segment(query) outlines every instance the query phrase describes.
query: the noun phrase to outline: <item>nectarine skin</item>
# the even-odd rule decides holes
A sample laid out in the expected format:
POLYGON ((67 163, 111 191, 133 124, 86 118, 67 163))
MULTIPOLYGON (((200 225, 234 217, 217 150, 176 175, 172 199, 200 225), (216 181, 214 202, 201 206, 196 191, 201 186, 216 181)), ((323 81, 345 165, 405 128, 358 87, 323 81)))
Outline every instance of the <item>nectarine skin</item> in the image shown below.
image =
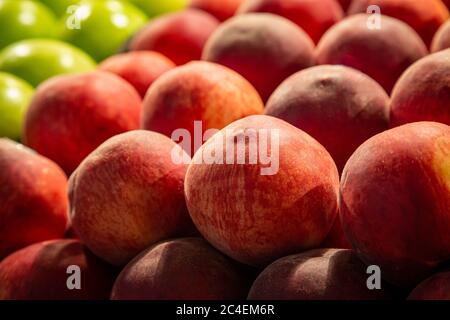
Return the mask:
POLYGON ((444 50, 450 48, 450 21, 445 22, 436 33, 433 39, 431 46, 431 52, 436 52, 444 50))
MULTIPOLYGON (((264 104, 254 87, 246 80, 236 72, 220 65, 201 61, 190 63, 184 66, 179 67, 163 75, 153 84, 145 98, 142 119, 142 128, 158 132, 170 137, 176 129, 187 129, 194 138, 194 121, 201 121, 203 132, 209 129, 221 129, 234 121, 250 115, 264 113, 264 104)), ((193 154, 194 150, 185 150, 193 154)))
POLYGON ((449 17, 449 13, 446 7, 441 0, 353 0, 348 11, 349 15, 366 12, 368 7, 372 5, 376 5, 379 7, 382 14, 401 20, 411 26, 421 37, 427 46, 429 46, 435 33, 439 28, 449 17))
POLYGON ((133 131, 110 138, 86 158, 70 179, 69 184, 72 224, 75 232, 91 251, 105 260, 115 265, 124 265, 139 253, 157 241, 167 238, 194 234, 195 230, 187 212, 183 191, 183 184, 187 165, 173 163, 170 153, 177 148, 182 152, 181 148, 168 138, 155 132, 145 131, 133 131))
POLYGON ((114 300, 236 300, 245 298, 250 286, 241 269, 237 264, 214 249, 205 240, 198 238, 183 238, 162 242, 144 251, 126 266, 117 279, 114 286, 111 297, 114 300))
POLYGON ((309 134, 328 150, 335 161, 340 172, 342 171, 348 159, 361 144, 371 137, 389 128, 389 97, 380 85, 372 79, 359 71, 343 66, 332 66, 326 65, 306 69, 295 74, 283 82, 271 96, 266 106, 265 114, 279 118, 286 121, 309 134))
POLYGON ((2 137, 0 141, 0 259, 17 250, 34 243, 63 237, 68 224, 68 215, 67 178, 63 171, 52 161, 17 143, 2 137))
POLYGON ((340 215, 338 212, 338 216, 335 221, 332 228, 324 242, 322 243, 320 247, 323 248, 349 249, 353 249, 345 234, 343 229, 342 224, 340 217, 340 215))
POLYGON ((391 126, 393 127, 408 123, 420 121, 432 121, 444 123, 450 126, 450 92, 448 89, 450 85, 450 80, 448 76, 450 69, 450 49, 430 55, 420 60, 409 68, 407 70, 398 81, 392 93, 391 108, 391 126))
POLYGON ((344 15, 343 11, 337 0, 322 0, 318 1, 304 0, 248 0, 243 3, 239 9, 239 13, 243 14, 248 13, 264 12, 276 14, 286 18, 295 23, 307 33, 315 43, 318 43, 325 31, 342 19, 344 15))
POLYGON ((131 84, 138 92, 143 99, 148 89, 155 80, 164 73, 174 68, 175 64, 170 60, 161 54, 153 51, 134 51, 127 53, 119 54, 111 57, 102 62, 99 67, 101 70, 113 73, 119 76, 131 84))
POLYGON ((54 240, 52 241, 40 242, 22 249, 10 255, 0 263, 0 300, 104 300, 108 299, 116 274, 116 270, 96 257, 84 246, 77 240, 54 240), (67 285, 68 279, 73 273, 67 273, 69 266, 75 266, 79 268, 80 274, 81 288, 70 290, 67 285))
POLYGON ((389 94, 401 74, 413 63, 423 57, 428 53, 426 46, 413 29, 406 24, 394 18, 381 16, 381 29, 369 29, 367 25, 368 19, 367 14, 358 14, 346 18, 328 30, 321 39, 316 49, 318 64, 333 64, 349 66, 363 72, 378 82, 389 94))
POLYGON ((135 35, 128 46, 130 50, 135 51, 150 50, 160 52, 178 65, 181 65, 194 60, 200 60, 203 48, 206 42, 215 29, 219 26, 219 21, 213 16, 203 11, 194 9, 189 9, 183 11, 164 15, 152 20, 140 31, 135 35))
POLYGON ((420 283, 411 293, 408 298, 408 300, 450 300, 450 272, 448 271, 436 274, 420 283))
POLYGON ((341 214, 344 230, 353 247, 364 262, 380 266, 384 278, 396 285, 407 287, 414 286, 442 263, 450 259, 450 195, 450 164, 449 160, 450 148, 450 126, 432 122, 418 122, 389 130, 370 139, 359 148, 350 159, 344 170, 341 183, 341 214))
POLYGON ((328 234, 336 217, 338 206, 338 174, 337 169, 330 155, 318 142, 302 131, 283 121, 269 116, 251 116, 235 122, 225 128, 206 142, 195 155, 187 171, 185 182, 185 194, 190 215, 201 234, 214 246, 237 261, 254 266, 264 266, 283 256, 319 246, 328 234), (238 162, 223 164, 207 164, 204 157, 212 147, 216 155, 226 153, 227 158, 239 156, 238 148, 243 148, 247 159, 256 148, 260 153, 264 145, 268 147, 267 154, 272 156, 272 161, 279 161, 278 170, 264 176, 261 170, 268 163, 259 162, 242 164, 238 162), (260 132, 259 138, 247 140, 246 135, 252 131, 260 132), (261 135, 265 129, 272 142, 264 141, 261 135), (274 137, 278 137, 278 147, 276 147, 274 137))
POLYGON ((59 164, 67 174, 71 174, 85 157, 103 142, 114 135, 139 128, 139 122, 142 106, 142 101, 138 93, 129 83, 117 76, 108 72, 97 71, 87 73, 54 77, 39 86, 26 113, 24 140, 27 145, 59 164))
POLYGON ((215 0, 191 0, 190 7, 202 10, 207 12, 211 14, 216 17, 220 21, 224 21, 234 16, 239 7, 245 0, 223 0, 219 1, 215 0))
POLYGON ((254 283, 249 294, 249 300, 374 300, 387 299, 391 297, 389 291, 385 289, 383 285, 381 290, 369 290, 367 286, 367 279, 369 275, 366 272, 367 267, 361 262, 353 251, 342 249, 317 249, 303 253, 282 258, 269 265, 259 276, 254 283))
POLYGON ((265 102, 280 83, 295 72, 311 66, 315 63, 314 58, 314 44, 307 34, 300 28, 292 22, 282 17, 266 13, 251 13, 249 14, 239 15, 223 23, 213 34, 205 46, 202 59, 224 65, 236 71, 246 78, 258 91, 265 102))

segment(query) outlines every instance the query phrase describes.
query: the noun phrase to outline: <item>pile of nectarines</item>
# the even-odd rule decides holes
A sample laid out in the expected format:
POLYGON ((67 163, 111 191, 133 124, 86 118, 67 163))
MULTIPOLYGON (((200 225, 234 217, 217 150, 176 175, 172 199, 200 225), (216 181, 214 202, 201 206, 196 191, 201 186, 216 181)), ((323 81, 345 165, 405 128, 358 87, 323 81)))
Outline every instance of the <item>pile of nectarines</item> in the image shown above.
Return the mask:
MULTIPOLYGON (((66 68, 47 67, 50 56, 27 45, 30 31, 9 35, 0 27, 0 38, 22 40, 0 50, 0 72, 12 73, 0 81, 0 139, 0 299, 229 300, 321 300, 450 299, 450 51, 450 0, 189 0, 182 5, 128 3, 135 17, 153 17, 139 30, 120 35, 122 46, 92 69, 75 71, 73 55, 64 50, 55 63, 66 68), (17 85, 29 70, 31 79, 40 79, 30 101, 33 86, 17 85)), ((87 49, 95 59, 106 54, 104 43, 95 47, 95 23, 84 16, 79 30, 69 30, 71 43, 87 49), (90 34, 90 41, 83 41, 83 34, 90 34)), ((116 14, 126 0, 105 0, 116 14)), ((5 13, 0 0, 0 20, 14 12, 5 13)), ((96 19, 100 19, 101 5, 95 4, 96 19)))

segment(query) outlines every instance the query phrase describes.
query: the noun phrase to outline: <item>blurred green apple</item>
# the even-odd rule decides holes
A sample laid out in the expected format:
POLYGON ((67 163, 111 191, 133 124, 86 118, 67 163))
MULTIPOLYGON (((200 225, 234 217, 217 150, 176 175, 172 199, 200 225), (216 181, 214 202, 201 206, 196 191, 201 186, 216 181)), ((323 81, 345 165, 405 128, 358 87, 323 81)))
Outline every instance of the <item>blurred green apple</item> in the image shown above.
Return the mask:
POLYGON ((74 13, 64 15, 62 23, 61 39, 71 43, 84 50, 98 61, 100 61, 116 53, 127 39, 138 30, 145 25, 147 18, 143 12, 131 4, 125 1, 113 0, 95 1, 97 0, 82 0, 74 13))
POLYGON ((0 49, 14 42, 30 38, 53 37, 55 34, 56 23, 54 14, 45 6, 41 3, 28 0, 0 0, 0 49))
POLYGON ((0 72, 0 137, 7 137, 16 140, 21 139, 24 114, 31 100, 34 91, 33 87, 24 81, 10 74, 0 72))
POLYGON ((48 8, 52 9, 55 14, 59 17, 63 15, 68 12, 68 8, 80 2, 80 0, 36 0, 34 1, 39 1, 46 5, 48 8))
POLYGON ((29 82, 31 85, 36 86, 47 79, 60 74, 83 72, 92 70, 96 68, 96 64, 91 57, 79 49, 57 40, 41 39, 22 40, 3 49, 0 53, 0 71, 11 73, 29 82))
MULTIPOLYGON (((134 0, 128 0, 129 2, 133 3, 142 10, 150 17, 154 17, 163 14, 167 13, 181 10, 187 7, 188 0, 134 0)), ((128 1, 124 0, 122 1, 128 1)))

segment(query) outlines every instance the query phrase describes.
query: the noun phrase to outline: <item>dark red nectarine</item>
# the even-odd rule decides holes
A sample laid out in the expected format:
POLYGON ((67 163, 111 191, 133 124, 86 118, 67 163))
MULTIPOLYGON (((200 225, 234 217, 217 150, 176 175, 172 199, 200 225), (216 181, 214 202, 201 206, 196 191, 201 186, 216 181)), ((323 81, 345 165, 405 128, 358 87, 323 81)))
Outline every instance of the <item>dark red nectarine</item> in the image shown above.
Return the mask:
POLYGON ((213 34, 205 46, 202 59, 224 65, 238 72, 253 84, 265 102, 281 82, 289 76, 298 71, 314 65, 314 44, 307 34, 291 21, 276 15, 264 13, 251 13, 237 16, 223 23, 213 34))
POLYGON ((335 161, 340 172, 342 171, 348 159, 361 144, 371 137, 389 128, 389 98, 381 86, 372 79, 359 71, 343 66, 332 66, 326 65, 306 69, 295 74, 283 82, 271 96, 266 106, 265 114, 279 118, 288 122, 309 134, 319 142, 328 150, 335 161))
POLYGON ((113 268, 93 255, 78 240, 55 240, 51 241, 41 242, 22 249, 10 255, 0 263, 0 300, 105 300, 109 297, 116 273, 113 268), (74 277, 79 277, 78 281, 74 277), (70 279, 72 274, 74 278, 70 279))
POLYGON ((322 0, 318 1, 304 0, 246 0, 241 6, 238 12, 243 14, 248 13, 264 12, 271 13, 287 18, 302 28, 311 38, 317 44, 325 31, 342 19, 344 15, 341 7, 337 0, 322 0))
POLYGON ((408 298, 410 300, 450 300, 450 271, 449 271, 436 274, 420 283, 411 293, 408 298))
POLYGON ((245 298, 250 286, 242 270, 237 264, 214 249, 205 240, 198 238, 183 238, 162 242, 146 250, 129 263, 121 273, 115 282, 111 297, 114 300, 236 300, 245 298))
POLYGON ((412 27, 422 38, 426 45, 430 45, 431 42, 434 35, 439 28, 449 17, 449 12, 441 0, 353 0, 348 11, 349 15, 366 12, 368 7, 372 5, 375 5, 379 7, 382 14, 396 18, 403 21, 412 27))
POLYGON ((381 28, 369 29, 367 23, 367 14, 358 14, 344 19, 326 32, 317 46, 317 60, 319 64, 330 64, 345 65, 360 70, 374 79, 389 93, 400 76, 410 65, 427 54, 427 49, 424 43, 412 28, 399 20, 385 16, 381 17, 381 28))
POLYGON ((389 291, 384 288, 370 290, 367 285, 367 280, 369 276, 366 272, 367 267, 361 262, 353 251, 340 249, 318 249, 282 258, 269 265, 259 276, 254 283, 249 294, 249 300, 374 300, 390 298, 389 291))

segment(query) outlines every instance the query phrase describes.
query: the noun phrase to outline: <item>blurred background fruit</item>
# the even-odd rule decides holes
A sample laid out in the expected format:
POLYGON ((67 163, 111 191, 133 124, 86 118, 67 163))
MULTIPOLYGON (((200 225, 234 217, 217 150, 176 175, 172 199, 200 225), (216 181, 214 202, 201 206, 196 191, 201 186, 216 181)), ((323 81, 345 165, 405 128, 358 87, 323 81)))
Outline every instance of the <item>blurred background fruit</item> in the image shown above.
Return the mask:
POLYGON ((115 0, 96 1, 94 0, 82 0, 77 10, 73 13, 65 14, 60 22, 59 28, 61 39, 74 45, 82 49, 92 56, 95 60, 100 61, 116 53, 127 39, 144 25, 147 19, 146 15, 140 10, 128 2, 115 0))
POLYGON ((316 44, 319 41, 322 35, 333 25, 342 19, 344 15, 342 9, 337 0, 322 0, 318 1, 304 0, 247 0, 240 7, 238 12, 242 14, 262 12, 271 13, 284 17, 295 23, 307 33, 316 44))
POLYGON ((22 134, 23 116, 33 95, 34 90, 32 86, 21 79, 7 73, 0 72, 0 137, 7 137, 15 140, 19 140, 22 134))
POLYGON ((32 85, 36 86, 47 79, 56 75, 71 73, 83 72, 95 69, 96 65, 92 58, 79 49, 63 42, 55 40, 43 39, 32 39, 17 42, 3 49, 0 53, 0 71, 11 73, 25 80, 32 85))
POLYGON ((0 0, 0 49, 14 42, 21 40, 30 38, 53 37, 55 34, 56 23, 54 14, 46 7, 40 3, 29 0, 0 0))
POLYGON ((39 2, 41 2, 44 4, 53 11, 56 15, 56 16, 60 17, 65 14, 70 6, 78 4, 81 0, 33 0, 39 2))
POLYGON ((219 25, 219 21, 211 15, 200 10, 190 9, 182 12, 164 15, 150 21, 131 41, 129 46, 130 50, 152 50, 162 53, 178 65, 184 64, 193 60, 200 60, 203 48, 206 42, 219 25))
MULTIPOLYGON (((163 14, 181 10, 185 8, 190 0, 127 0, 134 4, 147 14, 151 18, 163 14)), ((123 1, 128 1, 126 0, 122 0, 123 1)))
POLYGON ((219 1, 215 0, 190 0, 190 4, 189 7, 199 9, 209 13, 216 17, 219 21, 224 21, 233 16, 237 11, 240 5, 246 1, 242 0, 223 0, 219 1))

